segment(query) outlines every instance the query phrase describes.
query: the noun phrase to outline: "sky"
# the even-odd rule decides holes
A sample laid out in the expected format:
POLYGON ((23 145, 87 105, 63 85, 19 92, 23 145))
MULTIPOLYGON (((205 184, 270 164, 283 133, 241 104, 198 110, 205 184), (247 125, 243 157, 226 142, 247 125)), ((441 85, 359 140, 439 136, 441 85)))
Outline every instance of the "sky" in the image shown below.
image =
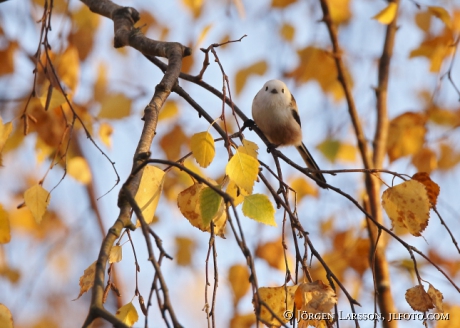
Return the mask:
MULTIPOLYGON (((242 41, 216 50, 229 77, 234 101, 249 117, 253 97, 266 80, 281 77, 300 63, 295 50, 311 44, 329 49, 330 45, 325 25, 317 22, 321 18, 319 4, 311 1, 300 1, 283 11, 269 9, 269 1, 244 1, 245 17, 240 17, 230 1, 221 0, 207 3, 201 19, 195 21, 186 7, 178 0, 162 3, 156 2, 126 1, 122 4, 151 12, 160 23, 170 26, 169 39, 193 46, 195 61, 194 72, 198 72, 203 56, 199 48, 221 40, 224 34, 235 40, 246 34, 242 41), (238 70, 260 60, 266 60, 270 67, 264 75, 250 77, 242 93, 236 96, 235 75, 238 70), (279 36, 279 25, 288 21, 296 27, 294 42, 288 43, 279 36), (200 45, 195 44, 203 29, 211 24, 211 29, 200 45)), ((40 251, 23 234, 4 248, 12 264, 21 266, 25 255, 31 258, 30 270, 24 273, 24 282, 33 288, 18 294, 4 281, 0 281, 0 286, 13 301, 12 315, 42 311, 38 301, 51 280, 59 288, 70 289, 74 296, 78 296, 78 277, 97 256, 100 237, 83 187, 68 176, 54 193, 51 208, 58 210, 69 228, 67 232, 50 238, 40 251), (58 276, 42 259, 63 257, 50 249, 69 250, 80 246, 85 256, 72 259, 69 271, 58 276), (23 306, 19 305, 25 297, 31 300, 23 306)), ((160 71, 133 49, 124 54, 112 49, 113 23, 104 18, 97 32, 97 47, 81 68, 81 85, 75 98, 82 100, 91 98, 91 87, 101 62, 109 66, 110 89, 123 92, 134 99, 131 117, 112 122, 114 129, 112 150, 104 148, 115 163, 122 180, 126 179, 131 167, 131 160, 142 126, 141 115, 162 75, 160 71)), ((372 123, 376 120, 372 110, 375 106, 376 63, 380 54, 385 28, 371 18, 386 5, 382 2, 352 0, 351 9, 354 17, 348 25, 340 29, 339 40, 346 52, 345 60, 354 78, 353 93, 369 139, 373 136, 372 123)), ((408 60, 408 53, 420 43, 424 36, 410 21, 416 8, 413 2, 403 2, 391 71, 393 77, 389 86, 389 114, 392 118, 408 110, 421 111, 423 102, 415 91, 423 87, 432 92, 439 86, 438 97, 445 106, 458 107, 458 96, 445 79, 440 81, 439 75, 428 73, 429 62, 423 58, 408 60)), ((165 261, 164 273, 170 283, 172 297, 181 321, 192 326, 204 322, 204 273, 208 236, 189 225, 174 205, 163 200, 156 211, 161 221, 153 227, 163 239, 165 248, 173 253, 175 249, 174 236, 188 236, 198 241, 191 268, 182 268, 165 261)), ((324 94, 317 83, 311 82, 299 86, 287 78, 286 83, 296 98, 300 112, 305 143, 322 169, 360 168, 362 163, 330 163, 315 146, 331 135, 345 141, 354 142, 345 102, 337 102, 324 94)), ((333 215, 339 228, 356 227, 357 232, 364 232, 361 225, 362 215, 340 196, 329 191, 322 191, 319 199, 307 198, 300 204, 299 211, 317 248, 324 252, 329 246, 320 236, 319 224, 333 215)), ((38 33, 29 17, 28 5, 18 0, 0 4, 0 18, 6 34, 19 40, 30 55, 36 50, 38 33)), ((217 245, 220 274, 217 309, 218 327, 225 326, 232 314, 230 289, 224 278, 230 265, 245 261, 230 233, 226 240, 218 239, 217 245)), ((459 205, 455 198, 460 174, 455 170, 448 173, 435 172, 431 178, 441 183, 440 211, 456 236, 460 236, 458 221, 459 205)), ((1 185, 16 186, 17 177, 33 169, 39 177, 48 166, 35 163, 33 152, 35 142, 32 135, 26 142, 24 149, 4 158, 5 168, 15 165, 15 175, 0 170, 1 185)), ((110 165, 88 141, 80 138, 93 172, 97 195, 104 195, 112 186, 116 178, 110 165)), ((405 236, 405 240, 422 250, 434 244, 447 256, 459 257, 433 212, 424 239, 405 236)), ((207 129, 209 125, 176 95, 169 96, 181 104, 179 117, 159 123, 158 137, 168 132, 173 124, 179 123, 189 135, 207 129)), ((16 68, 21 72, 10 79, 0 79, 0 90, 8 90, 8 98, 23 97, 32 80, 32 66, 23 53, 18 56, 16 68)), ((246 240, 252 249, 262 240, 275 240, 280 234, 282 212, 277 213, 278 228, 266 227, 241 216, 246 240)), ((122 263, 116 266, 123 282, 123 301, 129 301, 134 290, 133 254, 126 243, 122 263)), ((139 230, 133 233, 138 257, 141 261, 140 283, 145 298, 150 288, 153 270, 146 260, 145 242, 139 230)), ((191 83, 181 81, 181 85, 214 117, 219 117, 221 109, 221 101, 191 83)), ((453 303, 460 304, 460 297, 434 269, 425 267, 421 270, 423 278, 434 284, 453 303)), ((284 273, 270 268, 263 260, 255 260, 260 286, 283 285, 284 273)), ((328 181, 356 197, 363 187, 359 174, 343 174, 333 177, 327 177, 328 181)), ((118 214, 116 203, 120 184, 113 191, 98 201, 107 230, 118 214)), ((403 291, 414 284, 410 276, 392 268, 394 293, 403 291)), ((205 81, 218 89, 222 89, 222 75, 213 60, 204 77, 205 81)), ((66 32, 70 27, 57 16, 53 21, 52 44, 59 44, 59 32, 66 32)), ((402 247, 393 242, 388 249, 389 262, 410 257, 402 247)), ((401 159, 390 165, 390 169, 411 175, 416 172, 409 160, 401 159)), ((260 158, 267 163, 273 163, 263 144, 253 132, 246 131, 246 139, 258 142, 260 158)), ((227 159, 220 157, 205 172, 215 179, 222 174, 227 159)), ((370 293, 362 293, 362 313, 372 311, 372 299, 370 293)), ((401 312, 413 312, 399 293, 395 303, 401 312)), ((83 319, 89 294, 74 303, 83 319)), ((47 186, 53 186, 61 179, 61 173, 57 168, 47 179, 47 186)), ((251 298, 248 293, 239 306, 245 312, 251 309, 251 298)), ((12 108, 2 107, 0 112, 5 121, 14 117, 12 108)), ((0 201, 4 204, 12 201, 14 188, 0 196, 0 201)), ((369 271, 361 280, 368 291, 373 288, 369 271)), ((282 150, 300 164, 301 159, 293 149, 286 148, 282 150)), ((151 154, 163 157, 163 152, 155 139, 151 154)), ((145 31, 147 37, 155 38, 159 33, 159 27, 145 31)), ((452 132, 447 139, 458 144, 459 133, 452 132)), ((340 310, 349 311, 348 304, 341 298, 340 310)), ((434 20, 434 31, 442 28, 442 22, 434 20)), ((70 1, 70 8, 81 6, 78 1, 70 1)), ((287 177, 295 174, 284 164, 287 177)), ((430 137, 436 140, 440 134, 435 130, 430 137)), ((361 327, 371 327, 371 322, 361 322, 361 327)), ((151 318, 159 318, 156 310, 152 310, 151 318)), ((410 327, 411 323, 403 322, 400 327, 410 327)), ((259 184, 255 191, 266 192, 259 184)), ((454 78, 460 72, 455 65, 454 78)), ((391 185, 391 176, 383 179, 391 185)), ((454 7, 454 2, 446 2, 447 6, 454 7)), ((141 318, 136 327, 144 324, 141 318)))

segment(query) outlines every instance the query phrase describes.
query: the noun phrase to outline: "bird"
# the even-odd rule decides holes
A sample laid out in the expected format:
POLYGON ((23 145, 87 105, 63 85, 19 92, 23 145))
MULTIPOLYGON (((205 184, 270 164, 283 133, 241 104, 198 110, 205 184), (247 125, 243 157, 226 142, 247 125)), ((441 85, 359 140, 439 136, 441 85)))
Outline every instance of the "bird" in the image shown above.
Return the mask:
MULTIPOLYGON (((258 92, 254 98, 252 105, 252 114, 254 122, 272 144, 276 147, 294 145, 310 170, 320 171, 319 167, 302 141, 302 136, 301 123, 297 105, 295 99, 284 82, 279 80, 274 79, 266 82, 258 92)), ((327 189, 325 184, 326 180, 321 172, 315 172, 313 173, 317 180, 316 183, 321 187, 327 189)))

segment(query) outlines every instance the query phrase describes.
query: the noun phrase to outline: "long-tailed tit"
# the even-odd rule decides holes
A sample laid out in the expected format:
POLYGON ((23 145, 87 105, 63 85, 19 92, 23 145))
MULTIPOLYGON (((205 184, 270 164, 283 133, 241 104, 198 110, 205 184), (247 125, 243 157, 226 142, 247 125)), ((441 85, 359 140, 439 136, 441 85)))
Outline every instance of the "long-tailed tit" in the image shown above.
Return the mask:
MULTIPOLYGON (((313 170, 319 170, 318 166, 302 141, 301 123, 296 102, 293 95, 290 92, 285 83, 279 80, 270 80, 264 84, 262 88, 256 95, 253 101, 252 108, 252 115, 256 124, 270 142, 276 146, 281 146, 294 145, 299 152, 308 167, 313 170)), ((320 182, 326 183, 326 180, 321 172, 315 172, 314 175, 320 182)), ((317 182, 320 187, 327 188, 322 183, 317 182)))

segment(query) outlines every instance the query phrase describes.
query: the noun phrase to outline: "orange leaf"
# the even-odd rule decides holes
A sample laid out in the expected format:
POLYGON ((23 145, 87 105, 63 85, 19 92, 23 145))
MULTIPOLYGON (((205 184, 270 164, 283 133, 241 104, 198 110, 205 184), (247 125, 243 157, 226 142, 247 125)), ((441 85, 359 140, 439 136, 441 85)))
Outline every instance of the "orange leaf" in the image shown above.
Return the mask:
POLYGON ((387 142, 387 150, 390 160, 393 161, 404 156, 416 154, 423 146, 426 132, 426 116, 419 113, 407 112, 402 114, 391 120, 389 130, 387 142))
POLYGON ((240 299, 248 292, 250 288, 250 284, 249 280, 250 276, 247 266, 242 264, 232 265, 229 269, 228 278, 228 282, 229 280, 233 293, 234 307, 236 308, 240 299))
MULTIPOLYGON (((339 101, 344 98, 344 94, 343 89, 337 78, 338 74, 334 58, 331 54, 324 50, 316 47, 309 46, 303 49, 297 51, 300 58, 298 67, 291 71, 285 74, 285 76, 294 78, 298 84, 310 81, 315 81, 319 84, 323 91, 332 95, 335 101, 339 101)), ((345 70, 345 78, 352 87, 353 82, 350 74, 345 70)))
POLYGON ((298 0, 272 0, 272 2, 271 7, 276 8, 282 8, 286 7, 291 4, 296 2, 298 0))
POLYGON ((295 33, 295 29, 292 25, 288 23, 284 23, 281 28, 280 30, 280 34, 286 41, 291 42, 294 38, 295 33))
POLYGON ((424 185, 428 195, 428 197, 432 206, 435 206, 437 202, 437 198, 440 192, 440 188, 436 183, 432 181, 428 173, 424 172, 418 172, 412 176, 412 179, 417 181, 423 184, 424 185))
POLYGON ((281 270, 285 270, 286 268, 284 257, 284 250, 281 237, 280 239, 262 244, 257 246, 255 253, 256 256, 261 258, 265 260, 271 267, 281 270))
POLYGON ((192 261, 193 253, 196 247, 196 244, 194 240, 187 237, 184 237, 176 236, 175 240, 176 248, 176 256, 174 257, 177 262, 176 263, 181 266, 187 266, 192 264, 192 261))
POLYGON ((411 162, 417 169, 417 171, 430 173, 437 168, 438 164, 436 154, 434 151, 428 148, 423 148, 413 156, 411 162))

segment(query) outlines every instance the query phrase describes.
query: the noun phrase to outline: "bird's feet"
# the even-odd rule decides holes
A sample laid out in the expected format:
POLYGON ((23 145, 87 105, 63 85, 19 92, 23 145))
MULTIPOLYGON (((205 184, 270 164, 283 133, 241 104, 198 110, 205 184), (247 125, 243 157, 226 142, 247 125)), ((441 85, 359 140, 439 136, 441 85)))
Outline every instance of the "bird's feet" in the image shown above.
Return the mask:
POLYGON ((241 133, 242 132, 247 128, 249 128, 251 131, 255 125, 255 122, 251 119, 249 119, 245 121, 241 129, 241 133))

